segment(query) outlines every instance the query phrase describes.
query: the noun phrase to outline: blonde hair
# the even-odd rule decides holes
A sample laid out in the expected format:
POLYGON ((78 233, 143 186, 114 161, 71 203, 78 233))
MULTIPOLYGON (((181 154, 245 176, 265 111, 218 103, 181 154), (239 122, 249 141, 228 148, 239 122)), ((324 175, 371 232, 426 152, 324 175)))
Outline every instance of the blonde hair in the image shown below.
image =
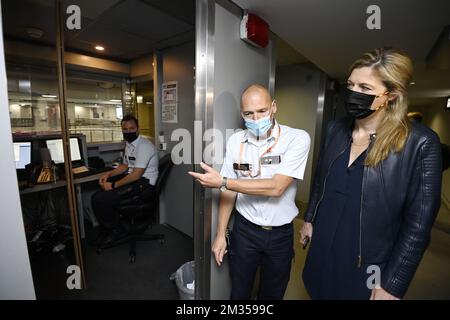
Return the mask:
POLYGON ((377 129, 376 138, 371 148, 365 161, 366 166, 375 166, 387 158, 391 151, 399 152, 404 148, 410 129, 410 123, 407 117, 407 111, 408 107, 406 90, 412 75, 412 63, 409 57, 397 49, 389 48, 381 48, 365 53, 353 63, 350 69, 350 73, 355 69, 366 67, 371 68, 373 72, 382 82, 389 92, 389 96, 396 96, 393 100, 388 102, 385 108, 385 116, 377 129))

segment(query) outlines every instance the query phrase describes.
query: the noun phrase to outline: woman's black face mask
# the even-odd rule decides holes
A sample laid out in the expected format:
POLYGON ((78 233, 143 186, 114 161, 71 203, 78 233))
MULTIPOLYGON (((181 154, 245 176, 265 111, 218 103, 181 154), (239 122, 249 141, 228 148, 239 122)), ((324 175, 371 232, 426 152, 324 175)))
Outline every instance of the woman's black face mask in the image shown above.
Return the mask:
POLYGON ((371 109, 373 102, 377 96, 375 95, 371 95, 354 91, 353 91, 345 87, 341 92, 341 96, 343 99, 348 115, 356 119, 362 119, 368 117, 376 111, 371 109))
POLYGON ((137 132, 126 132, 128 133, 123 132, 123 136, 124 140, 130 143, 137 139, 138 135, 137 136, 137 132))

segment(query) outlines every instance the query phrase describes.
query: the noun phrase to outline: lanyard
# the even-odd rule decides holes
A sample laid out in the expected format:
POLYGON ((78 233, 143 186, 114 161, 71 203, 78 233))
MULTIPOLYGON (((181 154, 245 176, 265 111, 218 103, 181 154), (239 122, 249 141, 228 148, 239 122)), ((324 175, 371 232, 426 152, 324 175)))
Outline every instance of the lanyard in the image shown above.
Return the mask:
MULTIPOLYGON (((255 176, 251 174, 251 170, 247 171, 243 171, 243 175, 245 176, 249 176, 253 178, 259 176, 261 172, 261 164, 260 162, 262 157, 267 154, 270 153, 277 144, 280 136, 281 134, 281 128, 279 124, 278 125, 278 134, 274 143, 274 144, 269 147, 264 153, 259 156, 258 167, 259 165, 258 172, 255 176)), ((238 164, 239 166, 241 163, 244 150, 244 145, 246 141, 240 143, 240 152, 238 164)))

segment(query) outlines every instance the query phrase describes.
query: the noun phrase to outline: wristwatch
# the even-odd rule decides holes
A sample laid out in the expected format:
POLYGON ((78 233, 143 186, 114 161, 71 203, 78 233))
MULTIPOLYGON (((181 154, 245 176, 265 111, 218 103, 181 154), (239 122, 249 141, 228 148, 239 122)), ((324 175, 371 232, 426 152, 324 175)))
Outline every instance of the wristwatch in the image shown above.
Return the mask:
POLYGON ((227 187, 227 177, 223 177, 222 179, 222 183, 220 188, 219 188, 221 192, 223 192, 227 190, 228 190, 227 187))

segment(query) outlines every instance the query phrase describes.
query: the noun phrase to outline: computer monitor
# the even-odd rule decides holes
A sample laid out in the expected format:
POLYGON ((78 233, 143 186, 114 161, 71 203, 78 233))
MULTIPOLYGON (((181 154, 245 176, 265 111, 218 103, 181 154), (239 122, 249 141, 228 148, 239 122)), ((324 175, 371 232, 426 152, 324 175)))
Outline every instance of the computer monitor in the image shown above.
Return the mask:
POLYGON ((14 153, 16 169, 24 169, 27 164, 31 163, 31 142, 29 141, 27 142, 14 142, 14 153))
MULTIPOLYGON (((62 139, 49 139, 45 141, 48 149, 49 149, 51 157, 55 164, 63 163, 64 161, 63 143, 62 139)), ((71 158, 72 162, 77 161, 81 161, 81 157, 80 146, 77 138, 70 138, 70 146, 71 158)))

